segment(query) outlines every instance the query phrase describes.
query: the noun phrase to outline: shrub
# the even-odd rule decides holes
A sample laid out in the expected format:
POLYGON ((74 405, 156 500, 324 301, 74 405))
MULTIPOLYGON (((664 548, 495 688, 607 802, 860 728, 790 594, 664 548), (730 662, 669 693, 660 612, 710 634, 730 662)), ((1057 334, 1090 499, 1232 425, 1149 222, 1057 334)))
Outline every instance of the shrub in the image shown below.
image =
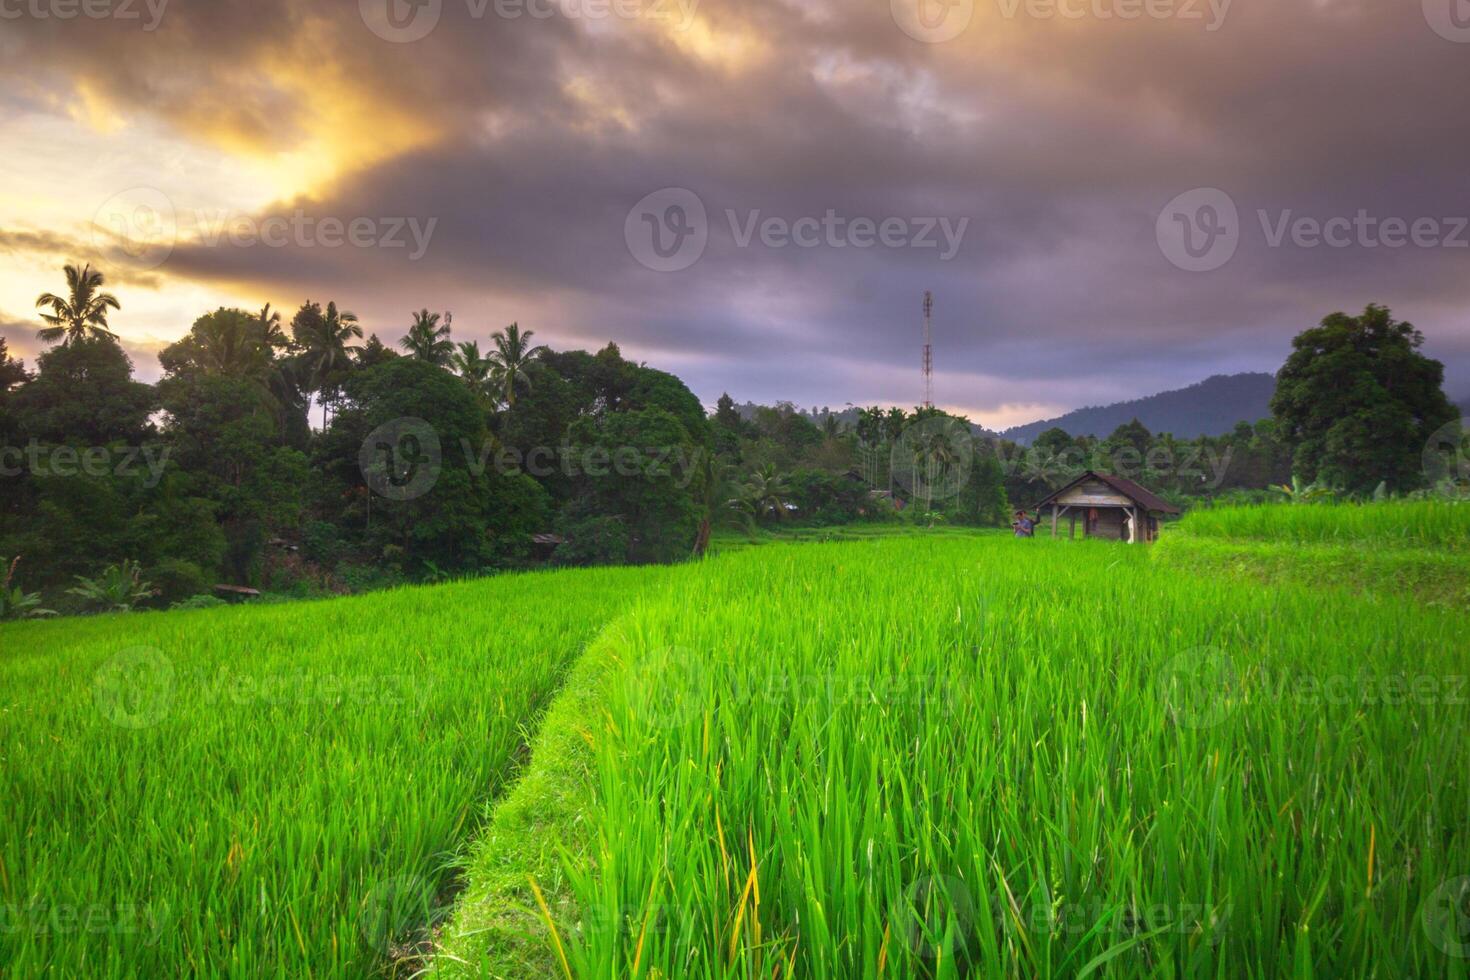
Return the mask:
POLYGON ((76 575, 78 585, 68 590, 68 594, 79 597, 84 610, 92 612, 127 612, 156 594, 151 583, 143 580, 141 566, 135 561, 125 560, 119 565, 109 566, 101 575, 94 579, 76 575))
POLYGON ((566 525, 563 532, 564 542, 558 546, 552 560, 558 565, 602 565, 623 563, 628 552, 629 532, 624 522, 614 517, 589 517, 566 525))
POLYGON ((40 608, 40 593, 26 593, 13 583, 16 568, 20 561, 19 555, 9 562, 0 557, 0 569, 4 569, 4 578, 0 585, 0 620, 30 618, 56 614, 51 610, 40 608))
POLYGON ((165 559, 149 569, 148 578, 154 587, 156 596, 160 604, 170 605, 209 592, 211 585, 209 578, 199 566, 191 562, 178 559, 165 559))
POLYGON ((314 521, 307 524, 303 532, 301 552, 302 556, 310 561, 326 565, 334 564, 341 556, 343 549, 343 543, 339 530, 334 524, 324 521, 314 521))
POLYGON ((184 610, 214 608, 229 605, 226 601, 216 596, 209 594, 198 594, 171 604, 169 608, 173 610, 184 610))

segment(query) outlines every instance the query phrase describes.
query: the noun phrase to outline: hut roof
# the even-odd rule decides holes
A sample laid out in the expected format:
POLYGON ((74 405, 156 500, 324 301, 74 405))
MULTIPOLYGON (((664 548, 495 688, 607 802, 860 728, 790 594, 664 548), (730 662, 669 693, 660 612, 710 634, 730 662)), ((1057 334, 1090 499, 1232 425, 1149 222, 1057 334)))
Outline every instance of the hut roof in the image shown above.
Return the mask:
POLYGON ((1104 483, 1119 493, 1129 498, 1148 511, 1175 514, 1181 513, 1180 509, 1130 479, 1100 472, 1088 470, 1069 483, 1059 488, 1037 503, 1032 509, 1039 509, 1070 489, 1088 479, 1095 479, 1104 483))

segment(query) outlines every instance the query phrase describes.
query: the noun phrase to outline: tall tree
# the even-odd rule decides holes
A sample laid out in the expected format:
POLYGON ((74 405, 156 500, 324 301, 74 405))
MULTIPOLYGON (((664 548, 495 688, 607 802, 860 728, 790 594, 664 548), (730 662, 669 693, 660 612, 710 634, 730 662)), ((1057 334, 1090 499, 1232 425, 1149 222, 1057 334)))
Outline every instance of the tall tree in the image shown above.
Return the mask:
POLYGON ((543 352, 544 347, 529 343, 534 331, 521 332, 518 323, 512 323, 503 331, 497 331, 492 337, 496 350, 490 353, 489 358, 498 370, 504 391, 504 398, 508 407, 514 407, 517 387, 528 386, 530 382, 526 370, 527 364, 543 352))
POLYGON ((495 365, 481 354, 477 340, 460 343, 451 357, 451 366, 482 405, 493 403, 495 396, 494 387, 497 381, 495 365))
POLYGON ((1278 375, 1272 409, 1284 440, 1292 449, 1293 474, 1307 482, 1322 482, 1357 493, 1371 492, 1381 481, 1399 492, 1423 485, 1422 452, 1432 433, 1459 415, 1443 392, 1443 364, 1420 353, 1423 337, 1411 324, 1394 320, 1387 308, 1370 304, 1359 317, 1335 312, 1293 339, 1293 350, 1278 375))
POLYGON ((116 442, 139 446, 154 433, 150 417, 157 408, 153 386, 132 379, 132 364, 120 346, 110 337, 87 338, 54 347, 37 356, 37 376, 11 393, 8 398, 19 433, 44 443, 103 446, 116 442))
POLYGON ((715 415, 715 421, 717 425, 723 426, 734 431, 738 431, 742 421, 741 417, 730 395, 726 392, 722 394, 718 400, 715 415))
POLYGON ((329 302, 325 313, 319 304, 308 300, 294 316, 291 324, 293 341, 297 349, 306 389, 316 393, 322 405, 324 428, 327 423, 329 410, 347 373, 353 365, 353 353, 360 348, 349 341, 362 338, 363 332, 354 313, 338 310, 334 302, 329 302))
POLYGON ((26 370, 22 361, 10 356, 6 338, 0 336, 0 396, 28 380, 30 376, 26 370))
POLYGON ((52 312, 40 316, 49 325, 38 331, 38 336, 43 342, 68 344, 91 337, 116 338, 107 325, 108 309, 120 309, 120 302, 110 293, 99 292, 105 281, 103 273, 87 265, 79 267, 69 264, 64 267, 68 288, 66 297, 50 293, 41 293, 36 302, 36 308, 50 308, 52 312))
POLYGON ((166 370, 194 370, 254 381, 266 390, 273 359, 273 347, 265 328, 258 317, 237 309, 220 308, 197 319, 186 336, 160 353, 160 360, 166 370))
POLYGON ((255 317, 258 330, 265 343, 273 349, 282 350, 288 349, 291 345, 290 339, 286 336, 282 328, 282 322, 280 312, 272 309, 271 304, 267 303, 255 317))
POLYGON ((222 308, 200 317, 193 325, 188 335, 163 350, 158 357, 166 372, 172 375, 193 373, 237 379, 249 383, 255 401, 269 412, 283 441, 288 441, 294 430, 304 441, 306 402, 302 389, 299 366, 289 358, 277 358, 276 349, 288 343, 280 329, 280 319, 267 308, 257 314, 222 308))
POLYGON ((387 362, 400 356, 397 352, 382 343, 375 333, 355 352, 354 364, 357 369, 364 370, 387 362))
POLYGON ((441 316, 437 313, 431 313, 425 308, 413 315, 413 322, 408 332, 400 341, 400 346, 406 350, 411 358, 447 368, 455 349, 451 337, 451 328, 448 322, 440 325, 441 316))

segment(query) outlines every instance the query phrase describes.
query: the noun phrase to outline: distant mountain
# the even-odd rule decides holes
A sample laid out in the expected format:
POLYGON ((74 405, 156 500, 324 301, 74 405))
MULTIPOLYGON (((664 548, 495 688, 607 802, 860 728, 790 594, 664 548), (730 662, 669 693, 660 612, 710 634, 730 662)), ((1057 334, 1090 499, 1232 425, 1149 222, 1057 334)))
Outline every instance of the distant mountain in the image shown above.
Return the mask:
POLYGON ((1270 415, 1269 403, 1275 388, 1275 376, 1267 373, 1244 373, 1232 375, 1216 375, 1189 387, 1105 406, 1080 408, 1059 417, 1014 427, 1002 433, 1003 437, 1026 445, 1046 430, 1057 426, 1073 436, 1087 435, 1106 437, 1118 427, 1136 418, 1153 433, 1167 432, 1179 438, 1193 438, 1203 435, 1221 435, 1231 430, 1240 421, 1254 422, 1270 415))

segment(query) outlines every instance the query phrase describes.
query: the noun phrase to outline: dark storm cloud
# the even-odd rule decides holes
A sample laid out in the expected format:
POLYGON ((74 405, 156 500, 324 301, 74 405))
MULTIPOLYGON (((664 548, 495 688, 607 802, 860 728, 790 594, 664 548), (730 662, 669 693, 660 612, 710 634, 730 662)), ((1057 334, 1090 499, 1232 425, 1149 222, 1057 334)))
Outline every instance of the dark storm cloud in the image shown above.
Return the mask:
POLYGON ((311 122, 295 92, 252 74, 268 58, 325 57, 386 112, 407 113, 436 129, 435 138, 345 175, 314 198, 275 205, 266 214, 436 221, 421 258, 389 247, 178 245, 160 272, 347 299, 366 320, 452 297, 495 296, 493 313, 456 307, 457 320, 495 325, 536 309, 543 340, 593 345, 610 338, 691 380, 700 395, 823 403, 918 400, 919 299, 935 291, 939 400, 984 411, 1023 401, 1067 406, 1184 385, 1221 371, 1276 368, 1294 333, 1333 311, 1382 301, 1426 331, 1431 352, 1450 361, 1453 391, 1470 372, 1464 312, 1470 303, 1469 250, 1450 239, 1455 217, 1470 214, 1469 47, 1435 35, 1417 4, 1235 0, 1216 31, 1181 19, 1050 19, 982 0, 966 33, 944 44, 920 44, 898 29, 886 3, 800 7, 773 2, 699 2, 700 28, 679 34, 641 24, 470 15, 466 0, 445 0, 439 26, 418 43, 388 44, 366 29, 354 3, 323 10, 281 3, 177 4, 146 38, 108 25, 28 31, 21 62, 43 74, 67 73, 186 128, 208 124, 254 145, 290 145, 311 122), (752 218, 821 219, 830 211, 844 219, 944 219, 965 232, 952 259, 939 247, 774 246, 740 239, 752 218), (637 263, 623 236, 630 207, 664 186, 692 190, 708 212, 709 242, 700 260, 678 272, 657 273, 637 263), (1201 186, 1223 189, 1239 211, 1239 248, 1219 269, 1189 273, 1169 262, 1154 228, 1166 201, 1201 186), (1352 219, 1362 211, 1371 220, 1440 218, 1440 245, 1305 244, 1273 236, 1297 220, 1352 219))
POLYGON ((55 232, 24 229, 7 229, 0 226, 0 252, 49 255, 62 264, 105 263, 107 288, 121 284, 147 289, 157 289, 163 284, 160 277, 131 263, 126 255, 112 249, 99 249, 95 243, 55 232))

